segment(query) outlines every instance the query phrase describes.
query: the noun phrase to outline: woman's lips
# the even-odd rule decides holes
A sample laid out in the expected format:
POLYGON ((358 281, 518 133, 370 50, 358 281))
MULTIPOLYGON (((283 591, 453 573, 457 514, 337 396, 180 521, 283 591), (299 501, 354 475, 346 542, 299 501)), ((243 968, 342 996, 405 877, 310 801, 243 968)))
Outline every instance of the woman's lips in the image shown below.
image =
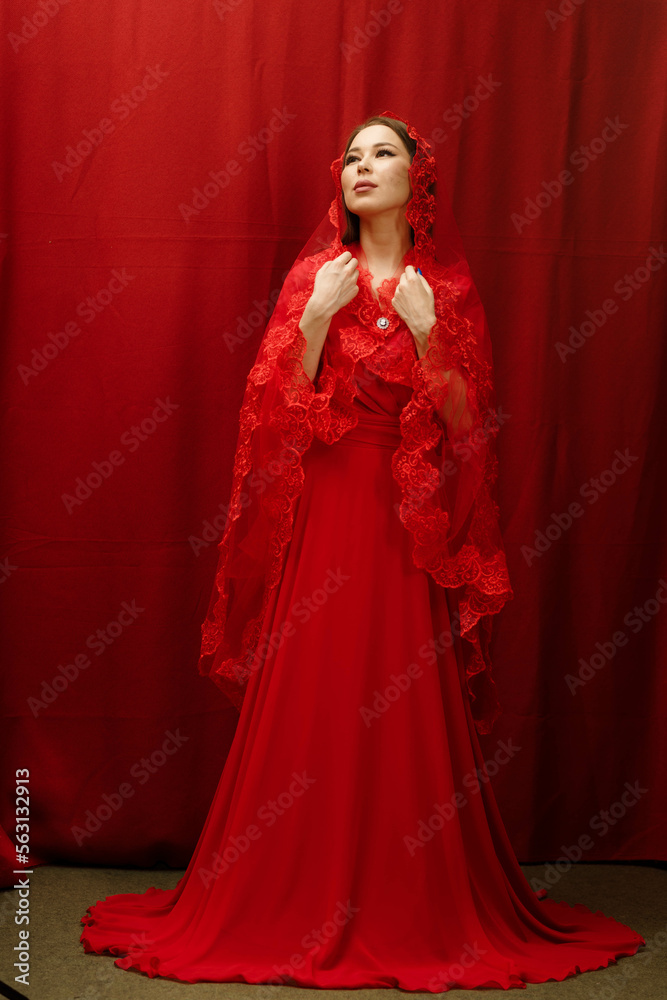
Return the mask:
POLYGON ((356 192, 375 189, 377 185, 367 182, 361 184, 355 185, 354 190, 356 192))

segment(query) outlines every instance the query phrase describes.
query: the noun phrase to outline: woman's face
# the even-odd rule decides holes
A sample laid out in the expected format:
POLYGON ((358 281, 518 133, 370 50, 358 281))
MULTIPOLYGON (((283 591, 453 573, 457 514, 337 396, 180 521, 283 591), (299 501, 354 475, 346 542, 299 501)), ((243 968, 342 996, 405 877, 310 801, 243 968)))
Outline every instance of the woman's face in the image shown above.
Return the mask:
POLYGON ((400 138, 388 125, 371 125, 358 133, 353 140, 344 162, 341 177, 343 197, 349 211, 359 216, 374 215, 387 210, 405 209, 412 193, 409 175, 411 157, 400 138))

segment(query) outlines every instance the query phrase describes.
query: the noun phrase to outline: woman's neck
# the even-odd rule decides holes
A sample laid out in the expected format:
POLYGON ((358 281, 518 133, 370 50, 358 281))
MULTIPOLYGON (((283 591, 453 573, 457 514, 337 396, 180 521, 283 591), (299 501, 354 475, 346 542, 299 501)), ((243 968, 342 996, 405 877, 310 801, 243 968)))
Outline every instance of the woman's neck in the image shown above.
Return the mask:
POLYGON ((374 274, 391 273, 397 269, 405 255, 413 246, 409 225, 403 213, 390 217, 384 216, 360 218, 360 233, 359 242, 368 263, 369 270, 374 274))

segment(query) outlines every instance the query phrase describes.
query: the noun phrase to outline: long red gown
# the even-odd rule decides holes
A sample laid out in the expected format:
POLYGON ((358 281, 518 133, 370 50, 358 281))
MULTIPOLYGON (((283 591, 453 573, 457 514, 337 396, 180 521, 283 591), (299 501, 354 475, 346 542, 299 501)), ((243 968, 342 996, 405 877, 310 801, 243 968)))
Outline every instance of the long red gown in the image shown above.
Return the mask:
POLYGON ((274 638, 261 668, 251 673, 232 746, 207 818, 186 872, 174 889, 113 895, 87 909, 81 939, 85 951, 118 955, 116 966, 179 980, 289 984, 325 988, 388 987, 441 993, 452 987, 519 987, 605 966, 646 944, 640 934, 602 913, 536 897, 517 863, 488 782, 466 691, 459 639, 450 624, 447 592, 412 561, 410 537, 393 508, 400 500, 390 461, 399 439, 398 415, 410 397, 410 387, 373 378, 355 400, 359 424, 331 446, 315 439, 303 459, 305 477, 283 575, 266 614, 263 633, 274 638), (449 636, 432 655, 434 638, 449 636))

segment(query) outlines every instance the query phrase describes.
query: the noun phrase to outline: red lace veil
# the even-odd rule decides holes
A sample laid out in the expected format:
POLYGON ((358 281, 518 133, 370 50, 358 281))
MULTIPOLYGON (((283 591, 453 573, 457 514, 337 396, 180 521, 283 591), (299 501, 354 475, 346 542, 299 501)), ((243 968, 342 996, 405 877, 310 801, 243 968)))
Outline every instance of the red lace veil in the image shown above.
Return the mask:
MULTIPOLYGON (((294 262, 262 338, 255 363, 248 376, 241 411, 229 510, 221 542, 214 586, 202 632, 199 672, 210 676, 234 706, 241 707, 248 679, 281 636, 262 634, 263 621, 278 588, 304 477, 301 459, 315 437, 331 445, 358 422, 352 403, 357 390, 354 373, 358 360, 384 378, 412 385, 412 397, 401 413, 401 441, 392 457, 392 472, 401 489, 400 519, 413 538, 413 562, 449 591, 450 607, 456 609, 471 705, 478 732, 489 733, 500 711, 488 650, 492 618, 512 595, 492 491, 497 472, 493 443, 499 427, 492 384, 492 356, 486 321, 448 200, 435 196, 436 164, 427 142, 402 118, 417 146, 409 172, 413 192, 405 214, 413 229, 414 243, 404 262, 419 267, 434 292, 437 318, 426 354, 419 360, 414 351, 392 356, 383 351, 377 328, 365 313, 361 294, 344 308, 348 326, 340 329, 340 342, 334 349, 327 338, 314 383, 304 372, 301 361, 307 344, 298 326, 320 265, 343 252, 344 216, 341 185, 342 155, 331 164, 336 193, 328 212, 294 262)), ((392 112, 382 116, 400 120, 392 112)), ((394 314, 394 328, 402 321, 394 314)))

